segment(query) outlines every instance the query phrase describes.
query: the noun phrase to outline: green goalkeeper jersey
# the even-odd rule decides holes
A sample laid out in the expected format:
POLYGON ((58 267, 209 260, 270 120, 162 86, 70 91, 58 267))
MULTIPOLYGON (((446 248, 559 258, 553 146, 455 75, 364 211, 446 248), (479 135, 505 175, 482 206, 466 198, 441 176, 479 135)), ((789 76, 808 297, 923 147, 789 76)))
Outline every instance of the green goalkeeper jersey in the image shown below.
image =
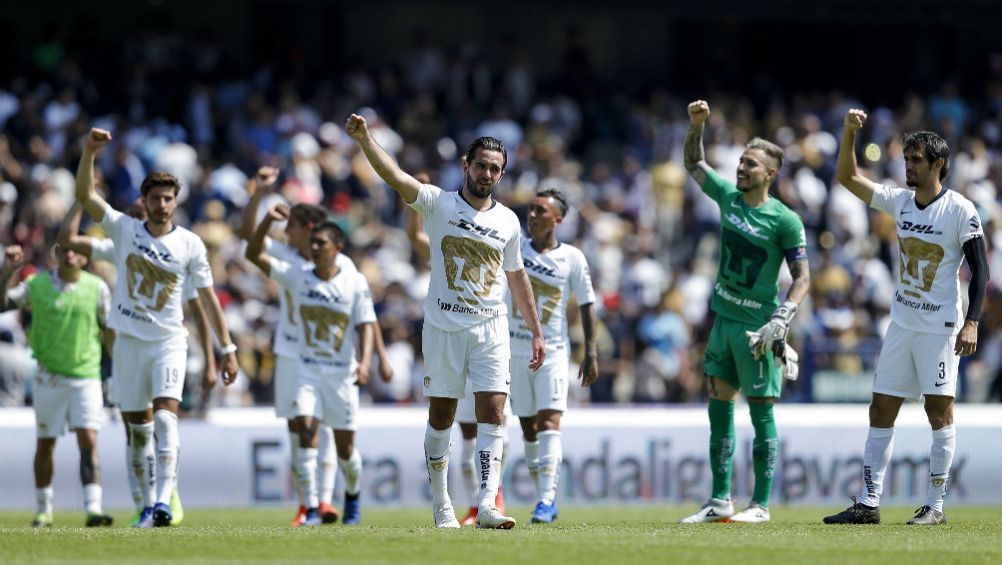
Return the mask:
POLYGON ((701 190, 719 204, 721 212, 721 232, 720 255, 716 282, 711 304, 712 310, 721 316, 740 322, 758 326, 765 323, 779 303, 778 273, 785 257, 806 257, 804 227, 800 217, 777 199, 771 197, 759 207, 749 207, 743 202, 742 193, 735 185, 711 170, 707 174, 701 190))

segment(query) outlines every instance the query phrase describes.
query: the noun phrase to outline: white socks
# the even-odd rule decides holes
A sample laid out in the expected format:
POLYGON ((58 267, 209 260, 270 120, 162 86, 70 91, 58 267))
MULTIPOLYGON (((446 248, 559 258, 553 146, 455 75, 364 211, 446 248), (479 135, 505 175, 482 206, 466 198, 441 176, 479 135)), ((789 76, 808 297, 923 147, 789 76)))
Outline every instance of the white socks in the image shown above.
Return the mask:
POLYGON ((538 488, 540 500, 548 504, 552 503, 556 498, 560 467, 562 460, 562 444, 561 439, 562 435, 559 430, 548 430, 537 433, 539 447, 538 488))
POLYGON ((132 472, 136 478, 140 492, 142 508, 152 507, 154 503, 156 480, 156 455, 153 442, 154 422, 150 422, 143 424, 129 423, 130 442, 129 449, 132 472))
POLYGON ((539 495, 539 460, 540 444, 537 437, 537 441, 532 442, 524 441, 524 453, 526 462, 528 467, 528 471, 534 488, 537 499, 539 495))
POLYGON ((504 426, 484 423, 478 423, 474 461, 478 476, 480 488, 478 502, 478 508, 493 507, 500 483, 504 436, 504 426))
POLYGON ((335 485, 338 460, 334 443, 334 436, 332 428, 321 424, 319 434, 319 468, 318 487, 320 500, 324 502, 330 503, 332 499, 335 485))
POLYGON ((345 486, 346 493, 353 496, 358 495, 360 490, 360 481, 363 463, 362 458, 357 448, 353 448, 351 456, 347 459, 339 459, 340 464, 345 476, 346 485, 345 486))
POLYGON ((469 439, 463 438, 462 442, 461 463, 461 467, 464 490, 466 495, 465 499, 468 503, 467 505, 472 508, 477 506, 479 487, 474 461, 474 453, 476 445, 476 438, 469 439))
POLYGON ((305 506, 304 496, 296 469, 296 463, 298 459, 300 447, 299 444, 300 441, 298 432, 289 431, 290 459, 290 465, 292 484, 296 496, 300 506, 305 506))
POLYGON ((310 510, 319 506, 319 495, 317 481, 318 449, 299 447, 294 465, 295 477, 303 498, 303 505, 310 510))
POLYGON ((36 492, 37 512, 51 516, 53 511, 53 498, 54 490, 51 485, 46 487, 36 488, 36 492))
MULTIPOLYGON (((127 446, 128 455, 126 458, 126 474, 128 481, 129 488, 135 508, 140 512, 144 507, 142 491, 140 487, 140 482, 136 474, 133 469, 133 465, 131 459, 131 446, 127 446)), ((125 425, 128 426, 127 422, 125 425)))
POLYGON ((932 445, 930 451, 930 482, 928 486, 926 504, 939 512, 943 512, 943 500, 948 487, 949 473, 956 448, 956 429, 952 424, 932 431, 932 445))
POLYGON ((883 486, 883 479, 891 458, 893 447, 894 428, 880 428, 870 427, 864 450, 863 465, 863 483, 858 502, 873 507, 878 507, 883 486))
POLYGON ((157 495, 156 502, 169 505, 171 496, 174 489, 177 476, 179 445, 178 416, 169 410, 161 409, 154 412, 154 425, 156 436, 157 455, 156 460, 156 479, 157 495))
POLYGON ((451 502, 448 493, 448 465, 450 449, 450 443, 451 427, 444 430, 436 430, 428 423, 424 440, 424 447, 426 459, 426 466, 428 473, 434 505, 438 506, 451 502))
POLYGON ((89 484, 83 485, 84 493, 84 500, 85 510, 87 514, 102 514, 102 488, 100 484, 94 483, 89 484))

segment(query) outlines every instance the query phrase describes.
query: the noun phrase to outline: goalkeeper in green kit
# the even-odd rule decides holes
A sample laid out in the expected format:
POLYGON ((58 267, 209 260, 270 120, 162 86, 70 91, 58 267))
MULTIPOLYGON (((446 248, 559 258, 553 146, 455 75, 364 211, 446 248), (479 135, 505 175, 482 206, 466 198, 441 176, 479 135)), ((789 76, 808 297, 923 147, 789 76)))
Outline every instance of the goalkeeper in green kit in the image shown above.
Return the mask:
POLYGON ((709 395, 710 445, 710 465, 713 477, 711 498, 694 514, 680 520, 683 524, 723 521, 757 523, 770 521, 768 502, 777 462, 778 442, 772 404, 780 395, 783 376, 792 380, 797 376, 797 355, 786 343, 787 328, 809 290, 810 280, 803 223, 798 215, 768 193, 781 168, 784 151, 774 144, 755 137, 747 146, 739 161, 736 185, 722 178, 705 161, 702 139, 705 120, 709 117, 709 105, 700 99, 687 106, 691 123, 684 146, 684 165, 702 190, 721 207, 720 258, 711 307, 716 314, 703 361, 709 395), (736 514, 731 496, 731 466, 735 447, 734 400, 740 390, 747 399, 755 435, 753 445, 754 491, 749 506, 736 514), (785 301, 780 304, 778 278, 782 261, 786 260, 793 280, 785 301))

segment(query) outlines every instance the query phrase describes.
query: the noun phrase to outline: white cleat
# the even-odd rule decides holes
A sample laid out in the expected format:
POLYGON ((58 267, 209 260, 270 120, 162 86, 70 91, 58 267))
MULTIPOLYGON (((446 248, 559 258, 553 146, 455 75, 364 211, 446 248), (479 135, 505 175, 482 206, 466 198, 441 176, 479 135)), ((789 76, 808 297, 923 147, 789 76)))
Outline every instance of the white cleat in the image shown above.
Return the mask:
POLYGON ((700 509, 698 512, 679 520, 679 523, 689 524, 719 522, 726 521, 732 517, 735 512, 732 500, 723 500, 714 498, 710 498, 700 509))
POLYGON ((729 518, 729 522, 744 523, 762 523, 769 522, 771 518, 769 510, 756 503, 752 503, 744 510, 735 514, 729 518))
POLYGON ((481 507, 478 512, 476 520, 476 528, 499 529, 508 530, 513 528, 516 524, 516 519, 505 516, 493 505, 488 507, 481 507))
POLYGON ((447 502, 441 505, 433 506, 433 512, 436 528, 442 528, 451 529, 449 528, 459 529, 460 525, 456 518, 454 510, 451 503, 447 502))

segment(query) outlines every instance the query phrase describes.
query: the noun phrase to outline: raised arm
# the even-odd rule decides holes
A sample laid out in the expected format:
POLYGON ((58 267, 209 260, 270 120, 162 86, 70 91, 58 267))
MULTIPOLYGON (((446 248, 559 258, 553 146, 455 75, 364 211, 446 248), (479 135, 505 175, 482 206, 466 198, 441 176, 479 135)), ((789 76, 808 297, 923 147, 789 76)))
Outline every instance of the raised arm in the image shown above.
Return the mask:
POLYGON ((0 270, 0 311, 7 311, 15 308, 18 306, 10 301, 8 297, 9 284, 23 262, 23 253, 22 248, 18 245, 11 245, 6 247, 5 252, 5 258, 3 266, 0 270))
POLYGON ((532 335, 532 345, 533 355, 528 367, 535 371, 541 367, 545 358, 545 345, 542 326, 539 321, 534 297, 528 275, 524 268, 517 271, 506 271, 507 280, 512 297, 512 302, 518 309, 529 328, 532 335))
POLYGON ((103 219, 106 203, 97 192, 94 185, 94 166, 96 153, 111 141, 111 133, 94 127, 84 139, 83 149, 78 167, 76 179, 76 198, 94 221, 99 222, 103 219))
POLYGON ((215 332, 221 347, 223 354, 221 366, 224 384, 228 386, 236 380, 239 368, 236 357, 236 347, 230 336, 223 312, 213 287, 198 288, 197 290, 201 304, 207 314, 208 319, 215 332))
POLYGON ((254 233, 256 216, 260 203, 274 185, 278 176, 278 168, 264 166, 260 168, 254 178, 249 181, 249 188, 254 188, 251 197, 242 214, 242 222, 238 234, 241 239, 249 240, 254 233))
POLYGON ((90 258, 92 254, 92 245, 91 238, 87 236, 79 235, 79 230, 83 209, 79 201, 75 201, 71 207, 67 216, 61 225, 57 237, 57 241, 60 246, 90 258))
POLYGON ((196 297, 188 300, 189 311, 194 322, 205 357, 205 366, 203 370, 202 381, 202 393, 203 397, 209 393, 214 387, 216 383, 216 370, 215 355, 210 324, 207 316, 201 304, 200 300, 196 297))
POLYGON ((684 165, 698 185, 702 186, 705 181, 707 173, 712 169, 706 161, 703 145, 703 134, 705 122, 709 116, 710 111, 707 101, 698 100, 689 104, 687 109, 691 124, 684 143, 684 165))
POLYGON ((269 261, 269 256, 264 251, 264 240, 273 222, 278 221, 283 221, 289 219, 289 209, 284 205, 279 204, 272 207, 265 216, 261 223, 253 233, 249 240, 245 253, 245 257, 263 271, 265 275, 271 276, 271 265, 269 261))
POLYGON ((371 165, 380 177, 388 184, 409 204, 415 201, 420 189, 421 183, 413 177, 401 170, 396 161, 386 153, 384 149, 374 140, 364 118, 353 113, 346 121, 345 129, 348 135, 357 142, 371 165))
POLYGON ((855 150, 855 144, 856 132, 861 129, 868 116, 860 109, 850 109, 846 114, 837 162, 836 176, 838 181, 866 204, 870 205, 874 191, 879 188, 878 184, 868 179, 858 171, 855 150))
POLYGON ((583 386, 587 387, 594 383, 598 377, 597 348, 595 343, 596 337, 594 306, 593 302, 579 306, 582 325, 584 341, 584 355, 579 372, 579 376, 583 386))

